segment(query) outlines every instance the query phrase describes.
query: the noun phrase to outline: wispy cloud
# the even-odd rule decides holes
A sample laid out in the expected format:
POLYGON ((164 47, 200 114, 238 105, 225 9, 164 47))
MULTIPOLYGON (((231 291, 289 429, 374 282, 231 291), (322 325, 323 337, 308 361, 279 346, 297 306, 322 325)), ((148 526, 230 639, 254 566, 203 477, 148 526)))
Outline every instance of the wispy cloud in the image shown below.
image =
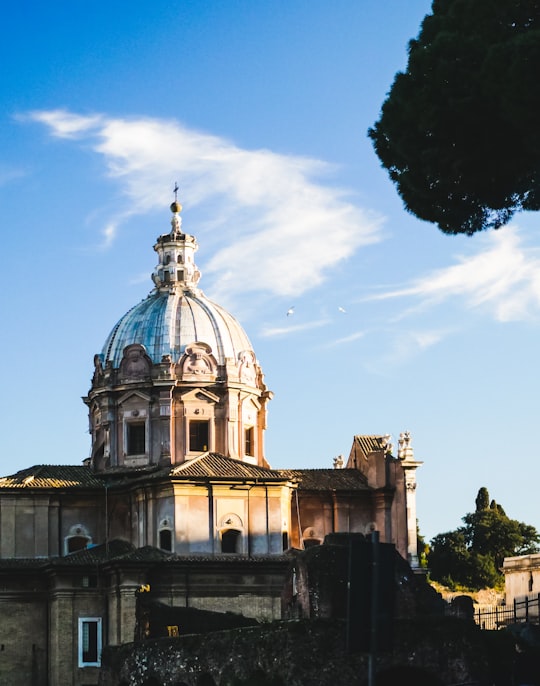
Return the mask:
POLYGON ((83 141, 103 157, 108 176, 122 182, 121 191, 130 198, 129 209, 107 219, 102 229, 104 245, 110 245, 122 225, 130 215, 161 209, 170 202, 171 181, 177 179, 182 183, 181 198, 192 207, 202 205, 211 207, 214 213, 212 246, 213 252, 205 267, 205 274, 214 278, 213 290, 226 293, 230 296, 248 291, 285 295, 300 294, 322 283, 329 271, 360 248, 381 239, 381 217, 355 205, 344 190, 328 185, 331 166, 315 159, 278 154, 268 150, 246 150, 225 139, 189 129, 177 121, 142 118, 115 118, 100 114, 85 117, 65 110, 31 112, 28 118, 45 125, 53 136, 83 141))
POLYGON ((88 116, 84 116, 64 110, 51 110, 49 111, 37 111, 31 112, 26 115, 19 115, 17 118, 22 121, 27 120, 33 120, 44 124, 48 126, 52 135, 61 138, 76 138, 87 134, 89 130, 100 125, 102 121, 101 115, 88 116))
POLYGON ((348 344, 362 338, 366 335, 366 331, 358 331, 346 336, 336 339, 321 346, 323 348, 330 348, 348 344))
MULTIPOLYGON (((485 308, 500 322, 524 319, 540 315, 540 259, 537 249, 523 247, 517 227, 511 226, 483 235, 480 239, 480 251, 470 256, 459 256, 457 264, 433 272, 429 275, 416 280, 409 286, 373 296, 369 299, 379 300, 405 297, 417 299, 417 308, 438 304, 451 298, 461 298, 467 308, 485 308)), ((416 308, 410 308, 408 314, 416 308)))
POLYGON ((267 327, 262 329, 260 333, 261 337, 271 337, 286 336, 292 333, 298 333, 307 330, 324 326, 329 323, 329 319, 324 319, 318 320, 295 325, 279 327, 267 327))
POLYGON ((364 365, 373 372, 385 376, 390 376, 395 368, 403 365, 419 354, 442 341, 454 332, 450 328, 430 329, 410 329, 392 330, 386 333, 385 338, 386 345, 383 353, 364 357, 364 365))
POLYGON ((27 175, 27 171, 19 167, 16 167, 0 164, 0 186, 6 185, 12 181, 25 177, 27 175))

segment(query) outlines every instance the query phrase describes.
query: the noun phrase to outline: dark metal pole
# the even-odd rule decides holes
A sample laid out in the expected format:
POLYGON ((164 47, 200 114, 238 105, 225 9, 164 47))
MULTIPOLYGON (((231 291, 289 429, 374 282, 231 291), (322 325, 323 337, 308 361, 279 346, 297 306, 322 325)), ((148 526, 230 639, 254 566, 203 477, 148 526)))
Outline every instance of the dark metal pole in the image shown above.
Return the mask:
POLYGON ((108 509, 108 486, 107 482, 104 482, 105 490, 105 543, 106 555, 108 558, 109 552, 109 523, 108 518, 109 520, 108 509))
POLYGON ((379 532, 374 530, 371 534, 372 562, 371 585, 370 640, 370 647, 368 663, 368 686, 375 686, 375 658, 377 650, 378 626, 378 591, 379 581, 378 577, 379 569, 379 532))
POLYGON ((251 538, 250 523, 251 525, 250 518, 250 493, 252 486, 248 487, 247 494, 247 549, 248 558, 251 558, 251 538))
POLYGON ((351 587, 352 565, 352 538, 349 536, 348 553, 348 562, 347 585, 347 597, 346 620, 346 649, 347 653, 352 652, 351 639, 351 587))

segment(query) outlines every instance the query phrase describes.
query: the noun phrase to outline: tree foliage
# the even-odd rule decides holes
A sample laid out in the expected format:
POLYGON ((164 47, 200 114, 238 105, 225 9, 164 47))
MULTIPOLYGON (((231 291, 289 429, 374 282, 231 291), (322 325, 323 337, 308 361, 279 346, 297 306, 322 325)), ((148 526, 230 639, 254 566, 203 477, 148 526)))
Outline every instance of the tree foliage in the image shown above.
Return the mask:
POLYGON ((490 504, 488 490, 483 486, 479 491, 476 500, 476 511, 465 515, 462 520, 465 525, 453 531, 437 535, 431 542, 428 563, 432 579, 450 586, 458 585, 473 589, 493 587, 500 585, 503 578, 500 571, 505 557, 537 552, 540 536, 534 527, 509 518, 501 507, 493 500, 490 504))
POLYGON ((397 73, 378 120, 368 132, 383 166, 388 172, 408 210, 421 219, 436 223, 443 232, 472 234, 483 229, 501 227, 509 221, 517 210, 540 210, 540 88, 540 1, 533 0, 433 0, 431 14, 424 17, 418 37, 410 41, 407 70, 397 73))
POLYGON ((489 493, 486 487, 481 487, 478 492, 475 503, 476 503, 476 512, 484 510, 488 508, 489 504, 489 493))

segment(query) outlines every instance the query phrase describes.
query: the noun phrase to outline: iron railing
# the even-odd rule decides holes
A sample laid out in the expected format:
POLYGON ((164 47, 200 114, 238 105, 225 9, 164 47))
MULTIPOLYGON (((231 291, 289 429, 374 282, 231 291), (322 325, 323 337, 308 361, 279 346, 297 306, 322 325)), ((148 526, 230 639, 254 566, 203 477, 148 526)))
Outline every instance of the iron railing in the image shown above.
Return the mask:
POLYGON ((474 618, 476 622, 482 629, 491 630, 497 630, 509 624, 527 622, 540 624, 540 592, 539 594, 523 598, 519 600, 515 599, 511 605, 500 605, 479 607, 474 612, 474 618))

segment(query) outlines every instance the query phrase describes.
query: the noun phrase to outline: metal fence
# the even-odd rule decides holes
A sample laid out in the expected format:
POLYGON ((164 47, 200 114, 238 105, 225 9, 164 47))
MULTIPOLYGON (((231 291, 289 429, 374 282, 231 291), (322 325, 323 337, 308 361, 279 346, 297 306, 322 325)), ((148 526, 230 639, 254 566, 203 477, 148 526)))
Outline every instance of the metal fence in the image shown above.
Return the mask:
POLYGON ((491 630, 497 630, 509 624, 527 622, 540 624, 540 594, 516 600, 510 605, 481 606, 474 610, 474 618, 476 622, 482 629, 491 630))

